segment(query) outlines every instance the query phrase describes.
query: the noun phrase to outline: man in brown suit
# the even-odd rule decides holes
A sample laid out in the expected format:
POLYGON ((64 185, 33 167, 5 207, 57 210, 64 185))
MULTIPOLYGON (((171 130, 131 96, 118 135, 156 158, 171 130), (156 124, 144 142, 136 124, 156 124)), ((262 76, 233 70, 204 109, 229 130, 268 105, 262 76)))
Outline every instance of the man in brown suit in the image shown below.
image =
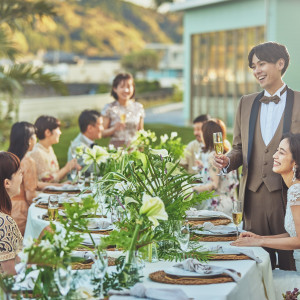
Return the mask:
MULTIPOLYGON (((235 170, 242 165, 243 167, 239 193, 239 199, 244 201, 244 229, 260 235, 278 235, 286 232, 284 228, 285 205, 286 191, 282 183, 280 175, 272 172, 273 160, 272 156, 276 151, 283 133, 289 132, 300 133, 300 93, 289 89, 281 79, 289 64, 289 55, 286 47, 277 43, 269 42, 254 46, 248 56, 249 66, 253 71, 254 76, 264 90, 262 92, 244 96, 240 100, 236 116, 234 129, 233 148, 227 155, 215 156, 216 167, 223 168, 227 171, 235 170)), ((295 268, 291 251, 265 249, 269 252, 273 270, 276 266, 276 251, 278 255, 278 265, 280 269, 291 270, 295 268)))

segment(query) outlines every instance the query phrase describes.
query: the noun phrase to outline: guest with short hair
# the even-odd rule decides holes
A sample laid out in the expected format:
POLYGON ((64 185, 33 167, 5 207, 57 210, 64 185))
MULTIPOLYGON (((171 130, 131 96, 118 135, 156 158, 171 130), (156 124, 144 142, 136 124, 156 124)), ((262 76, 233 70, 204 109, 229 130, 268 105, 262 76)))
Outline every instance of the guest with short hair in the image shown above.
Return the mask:
POLYGON ((39 141, 34 147, 30 155, 36 161, 38 181, 49 182, 58 182, 62 180, 72 169, 78 166, 77 162, 75 158, 68 162, 64 167, 60 169, 58 163, 57 158, 53 150, 52 145, 57 144, 59 140, 61 134, 60 125, 60 121, 54 117, 45 115, 43 115, 36 120, 35 125, 37 129, 37 136, 39 141))
POLYGON ((0 228, 1 236, 0 259, 0 273, 4 273, 14 275, 16 274, 15 265, 18 261, 18 257, 17 255, 22 249, 22 245, 23 239, 16 223, 10 215, 12 207, 11 198, 20 193, 20 185, 22 181, 22 172, 20 168, 20 162, 17 156, 8 152, 0 152, 0 228))
POLYGON ((134 101, 135 87, 133 76, 128 73, 120 73, 114 78, 112 86, 111 94, 115 100, 115 101, 106 105, 105 106, 102 112, 104 128, 103 135, 105 137, 111 136, 110 144, 117 148, 123 146, 127 147, 135 136, 136 132, 144 128, 144 117, 145 115, 143 105, 134 101))
POLYGON ((210 116, 206 114, 202 114, 197 117, 193 120, 193 125, 194 135, 196 139, 190 142, 185 149, 184 156, 181 160, 180 163, 190 174, 195 174, 199 173, 199 171, 196 162, 197 158, 199 161, 199 158, 201 154, 203 145, 202 136, 202 127, 204 122, 210 119, 210 116), (196 158, 196 157, 198 153, 199 157, 196 158))
MULTIPOLYGON (((95 110, 85 110, 81 112, 81 113, 78 119, 79 126, 80 128, 80 132, 74 140, 72 141, 70 146, 68 150, 68 161, 71 161, 76 155, 76 147, 83 146, 91 148, 95 145, 95 140, 102 138, 103 126, 103 120, 100 113, 95 110)), ((78 162, 83 168, 84 164, 82 159, 78 159, 78 162)), ((93 166, 86 171, 87 174, 93 172, 93 166)))

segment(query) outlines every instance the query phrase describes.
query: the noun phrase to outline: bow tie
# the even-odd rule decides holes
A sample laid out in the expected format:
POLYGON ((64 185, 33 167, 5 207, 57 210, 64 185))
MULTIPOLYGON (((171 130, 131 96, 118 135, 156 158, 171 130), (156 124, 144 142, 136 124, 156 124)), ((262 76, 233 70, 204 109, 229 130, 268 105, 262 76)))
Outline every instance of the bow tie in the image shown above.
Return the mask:
MULTIPOLYGON (((259 101, 262 103, 269 104, 271 102, 275 102, 273 103, 278 104, 280 100, 280 97, 277 95, 273 95, 275 96, 271 96, 269 97, 267 96, 263 96, 259 101)), ((280 96, 287 90, 287 86, 285 86, 285 88, 280 92, 280 96)))

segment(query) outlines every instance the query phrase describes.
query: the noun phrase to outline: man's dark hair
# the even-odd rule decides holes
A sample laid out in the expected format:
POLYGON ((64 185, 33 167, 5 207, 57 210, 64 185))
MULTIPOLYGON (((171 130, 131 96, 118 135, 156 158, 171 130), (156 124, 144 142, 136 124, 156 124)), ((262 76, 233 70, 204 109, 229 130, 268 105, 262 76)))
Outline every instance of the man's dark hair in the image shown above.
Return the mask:
POLYGON ((283 59, 285 63, 284 67, 281 71, 281 75, 283 75, 288 67, 289 66, 290 56, 286 47, 285 46, 275 42, 266 42, 253 47, 249 53, 248 58, 249 67, 252 68, 252 62, 254 54, 256 55, 259 60, 268 62, 269 63, 273 63, 275 64, 279 59, 283 59))
POLYGON ((45 132, 48 128, 51 131, 59 127, 60 127, 60 121, 56 118, 51 116, 43 115, 42 114, 35 122, 35 124, 34 124, 37 130, 36 134, 38 138, 38 139, 43 140, 45 137, 45 132))
POLYGON ((200 115, 193 120, 193 124, 198 123, 202 122, 201 123, 208 121, 210 118, 211 117, 207 114, 204 114, 200 115))
POLYGON ((94 110, 85 110, 83 111, 82 111, 78 119, 79 126, 82 133, 86 132, 88 125, 95 125, 98 119, 101 115, 98 111, 94 110))

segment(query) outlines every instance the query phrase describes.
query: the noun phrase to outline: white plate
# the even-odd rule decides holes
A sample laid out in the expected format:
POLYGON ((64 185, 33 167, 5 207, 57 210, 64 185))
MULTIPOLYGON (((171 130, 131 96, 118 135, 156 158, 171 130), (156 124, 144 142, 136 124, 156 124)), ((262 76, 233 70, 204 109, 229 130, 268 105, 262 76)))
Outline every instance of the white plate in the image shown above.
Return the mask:
POLYGON ((224 270, 225 269, 220 267, 220 270, 218 267, 214 266, 214 272, 210 271, 208 272, 210 273, 205 273, 205 271, 204 269, 202 273, 188 271, 175 267, 171 267, 163 271, 168 275, 182 277, 206 277, 218 275, 223 274, 224 270))
POLYGON ((93 228, 87 227, 89 231, 90 230, 91 232, 98 231, 112 231, 114 229, 113 225, 109 225, 107 228, 103 228, 99 227, 98 228, 92 227, 93 228))
POLYGON ((187 216, 186 219, 189 220, 204 220, 219 219, 224 217, 216 216, 187 216))

